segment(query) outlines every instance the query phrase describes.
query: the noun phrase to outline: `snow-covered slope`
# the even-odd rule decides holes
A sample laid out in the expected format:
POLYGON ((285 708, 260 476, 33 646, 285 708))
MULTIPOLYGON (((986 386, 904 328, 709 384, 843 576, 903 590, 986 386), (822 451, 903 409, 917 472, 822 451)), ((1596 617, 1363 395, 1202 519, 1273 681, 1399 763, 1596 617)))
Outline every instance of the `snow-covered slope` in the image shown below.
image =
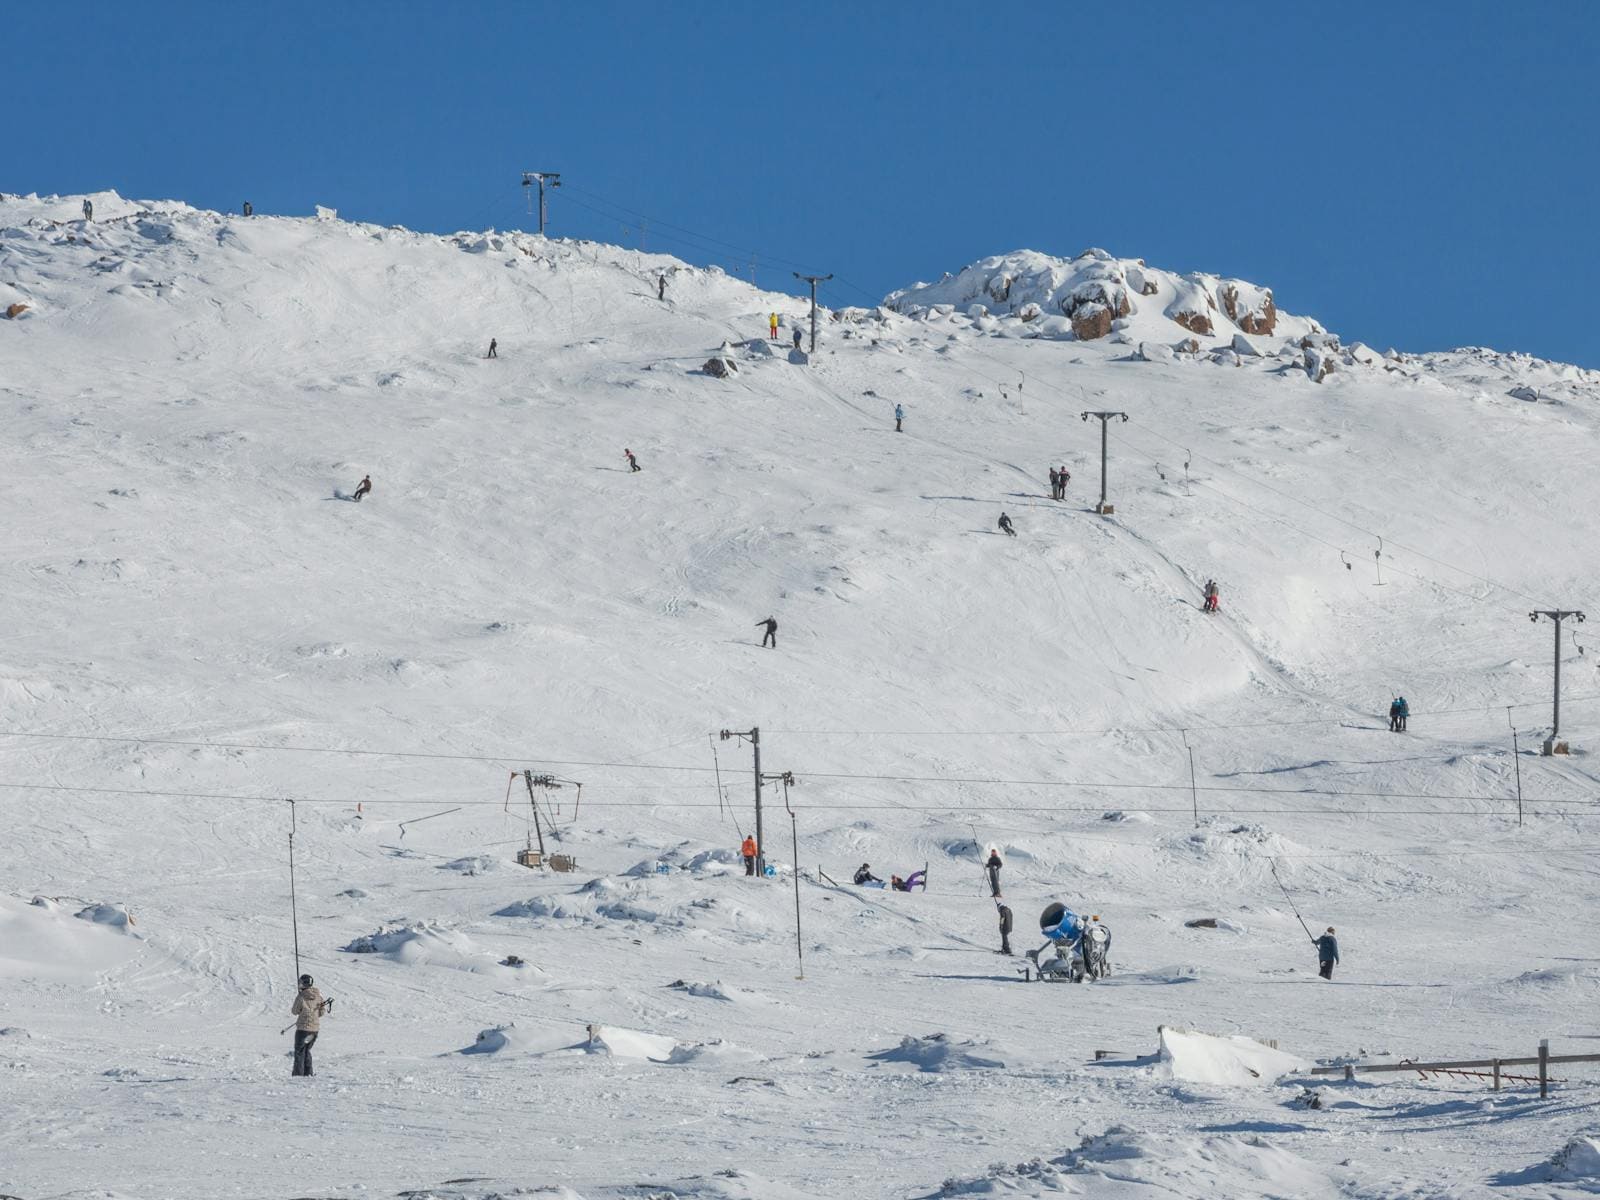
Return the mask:
MULTIPOLYGON (((1527 611, 1584 606, 1596 559, 1595 373, 1487 351, 1381 356, 1278 309, 1263 288, 1110 258, 1008 254, 867 308, 824 314, 818 355, 791 362, 787 336, 803 305, 665 257, 506 232, 438 237, 318 218, 236 217, 101 194, 87 223, 78 197, 0 197, 0 320, 1 781, 11 834, 0 849, 0 1060, 7 1068, 0 1189, 32 1197, 111 1188, 124 1196, 481 1195, 549 1184, 582 1196, 713 1196, 1517 1194, 1586 1186, 1541 1165, 1594 1128, 1582 1068, 1555 1103, 1417 1081, 1329 1086, 1321 1110, 1293 1108, 1299 1084, 1194 1084, 1162 1068, 1156 1026, 1276 1039, 1296 1060, 1389 1053, 1465 1057, 1587 1048, 1596 989, 1589 760, 1522 758, 1530 818, 1519 827, 1507 704, 1528 749, 1547 720, 1551 637, 1527 611), (997 945, 976 843, 1000 847, 1021 950, 1050 899, 1101 914, 1116 931, 1114 976, 1091 987, 1024 985, 997 945), (308 1087, 281 1058, 294 969, 285 852, 293 820, 303 964, 338 1001, 308 1087), (766 772, 794 771, 794 827, 770 785, 764 825, 777 883, 746 881, 732 852, 752 822, 749 748, 712 733, 756 725, 766 772), (528 835, 521 767, 585 784, 548 793, 575 875, 543 875, 511 860, 528 835), (1346 961, 1324 986, 1272 863, 1314 928, 1337 926, 1346 961), (930 866, 926 894, 837 887, 864 859, 882 876, 930 866), (1110 516, 1097 515, 1100 428, 1082 410, 1126 411, 1110 430, 1110 516), (805 980, 796 980, 792 845, 798 844, 805 980), (1416 714, 1402 739, 1380 717, 1398 690, 1416 714), (1073 472, 1065 503, 1049 500, 1049 465, 1073 472), (1221 614, 1197 611, 1206 578, 1221 582, 1221 614), (1214 304, 1204 335, 1174 320, 1214 304), (776 651, 757 645, 768 613, 780 620, 776 651), (784 345, 755 342, 777 310, 784 345)), ((1597 660, 1566 642, 1564 730, 1578 750, 1594 745, 1597 660)))

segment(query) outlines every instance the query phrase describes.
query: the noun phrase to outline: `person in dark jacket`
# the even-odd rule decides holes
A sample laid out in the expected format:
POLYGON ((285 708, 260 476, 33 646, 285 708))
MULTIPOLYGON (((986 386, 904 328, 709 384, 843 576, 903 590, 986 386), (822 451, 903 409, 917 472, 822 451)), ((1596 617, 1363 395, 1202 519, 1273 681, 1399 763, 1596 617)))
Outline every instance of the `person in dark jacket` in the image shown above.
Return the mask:
POLYGON ((242 216, 249 217, 253 216, 253 204, 248 200, 242 203, 242 216))
POLYGON ((1061 499, 1059 475, 1056 469, 1052 466, 1049 470, 1049 479, 1052 499, 1057 500, 1061 499))
POLYGON ((1339 960, 1339 952, 1334 927, 1328 927, 1326 933, 1315 941, 1319 959, 1319 975, 1325 980, 1331 980, 1334 966, 1339 960))
POLYGON ((497 339, 491 337, 491 340, 486 357, 489 358, 497 358, 497 339))
POLYGON ((1003 863, 996 848, 991 847, 985 866, 986 871, 991 889, 991 896, 998 899, 1001 895, 999 878, 1003 863))
POLYGON ((86 221, 93 221, 93 207, 92 203, 89 199, 85 199, 82 206, 83 216, 86 221))
POLYGON ((642 469, 638 464, 636 457, 630 448, 625 448, 625 457, 629 464, 630 468, 630 472, 640 472, 642 469))
POLYGON ((792 340, 793 348, 797 350, 801 349, 802 337, 802 330, 800 326, 796 325, 793 331, 793 336, 792 340))
POLYGON ((1399 695, 1394 703, 1398 732, 1406 732, 1409 713, 1409 704, 1405 697, 1399 695))
POLYGON ((363 497, 372 491, 372 483, 369 475, 366 475, 355 490, 352 497, 354 501, 359 502, 363 497))
POLYGON ((763 639, 762 648, 771 645, 774 649, 776 646, 776 632, 778 624, 774 617, 771 616, 757 623, 757 627, 764 627, 765 631, 763 639))
POLYGON ((1009 536, 1013 537, 1017 536, 1010 519, 1006 513, 1002 512, 999 518, 998 526, 1002 532, 1009 536))
POLYGON ((664 301, 665 295, 666 279, 663 273, 658 276, 658 301, 664 301))
POLYGON ((1009 942, 1009 935, 1013 927, 1013 915, 1009 907, 1003 904, 997 904, 1001 939, 1002 945, 999 953, 1009 956, 1013 954, 1009 942))
POLYGON ((883 881, 872 874, 868 863, 863 863, 853 875, 853 884, 862 885, 869 883, 882 883, 883 881))

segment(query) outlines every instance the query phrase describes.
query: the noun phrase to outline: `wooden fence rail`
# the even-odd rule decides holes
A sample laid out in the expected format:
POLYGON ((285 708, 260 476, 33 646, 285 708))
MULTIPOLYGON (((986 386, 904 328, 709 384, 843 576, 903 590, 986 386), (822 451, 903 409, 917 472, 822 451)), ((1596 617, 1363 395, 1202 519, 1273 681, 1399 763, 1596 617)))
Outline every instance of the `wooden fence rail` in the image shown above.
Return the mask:
MULTIPOLYGON (((1451 1072, 1470 1073, 1490 1069, 1494 1090, 1500 1089, 1502 1067, 1538 1065, 1541 1098, 1548 1096, 1548 1067, 1553 1064, 1600 1062, 1600 1054, 1549 1055, 1547 1041, 1540 1041, 1539 1054, 1531 1057, 1509 1057, 1473 1060, 1433 1061, 1405 1061, 1393 1063, 1355 1063, 1313 1068, 1310 1074, 1319 1075, 1342 1074, 1345 1079, 1352 1080, 1357 1071, 1364 1073, 1385 1073, 1414 1072, 1425 1075, 1430 1072, 1451 1072)), ((1529 1077, 1507 1077, 1517 1079, 1529 1077)))

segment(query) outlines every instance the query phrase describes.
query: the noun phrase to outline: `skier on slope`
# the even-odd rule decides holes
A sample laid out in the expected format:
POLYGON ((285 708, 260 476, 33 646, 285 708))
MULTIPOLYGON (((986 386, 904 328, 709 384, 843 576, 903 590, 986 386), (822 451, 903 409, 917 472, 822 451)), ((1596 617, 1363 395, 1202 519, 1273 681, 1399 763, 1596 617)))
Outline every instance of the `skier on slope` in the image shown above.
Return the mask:
POLYGON ((1314 941, 1318 953, 1319 963, 1319 974, 1322 979, 1331 981, 1334 966, 1339 962, 1338 945, 1333 927, 1328 927, 1326 933, 1314 941))
POLYGON ((1217 582, 1213 579, 1208 579, 1204 589, 1204 599, 1203 612, 1214 612, 1218 610, 1219 600, 1219 590, 1217 582))
POLYGON ((372 490, 372 482, 369 475, 366 475, 354 491, 352 498, 355 502, 360 502, 363 496, 369 494, 372 490))
POLYGON ((904 409, 902 405, 897 403, 894 410, 895 428, 896 432, 903 432, 904 409))
POLYGON ((776 632, 778 624, 774 616, 770 616, 766 619, 756 622, 757 626, 765 629, 762 645, 763 649, 770 644, 772 648, 776 648, 776 632))
POLYGON ((489 346, 486 358, 497 358, 497 339, 492 337, 489 346))
POLYGON ((990 847, 985 867, 991 891, 991 897, 998 899, 1002 894, 999 879, 1003 863, 996 847, 990 847))
POLYGON ((625 448, 624 455, 629 464, 631 472, 639 472, 642 470, 638 464, 636 457, 630 448, 625 448))
POLYGON ((311 1050, 318 1037, 321 1017, 331 1008, 331 1001, 324 998, 309 973, 299 977, 299 990, 290 1012, 296 1017, 295 1025, 293 1077, 314 1075, 311 1050))
POLYGON ((999 516, 998 528, 1008 536, 1013 537, 1017 536, 1009 517, 1004 511, 999 516))
POLYGON ((1049 468, 1049 479, 1051 491, 1051 496, 1053 500, 1060 499, 1060 482, 1059 475, 1054 466, 1049 468))
POLYGON ((756 872, 756 866, 758 855, 758 847, 753 835, 747 835, 742 842, 740 852, 745 864, 745 872, 747 876, 754 876, 756 872))
POLYGON ((1002 947, 998 952, 1009 957, 1013 953, 1009 943, 1009 935, 1013 928, 1013 917, 1012 910, 1007 906, 997 902, 997 909, 1002 947))

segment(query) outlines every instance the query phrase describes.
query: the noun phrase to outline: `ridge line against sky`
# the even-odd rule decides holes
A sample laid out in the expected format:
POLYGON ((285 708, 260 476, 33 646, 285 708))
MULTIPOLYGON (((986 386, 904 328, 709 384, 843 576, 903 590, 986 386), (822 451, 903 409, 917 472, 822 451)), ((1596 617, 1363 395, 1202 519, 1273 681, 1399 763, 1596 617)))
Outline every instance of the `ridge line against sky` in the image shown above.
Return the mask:
POLYGON ((0 191, 70 193, 105 189, 230 211, 249 198, 259 212, 304 213, 324 203, 345 217, 430 231, 529 226, 520 172, 559 169, 571 186, 552 195, 550 233, 636 246, 647 213, 646 247, 746 276, 753 247, 758 285, 792 291, 791 263, 837 273, 831 304, 858 303, 1020 247, 1068 258, 1090 245, 1176 272, 1204 271, 1272 286, 1280 304, 1350 338, 1415 351, 1479 344, 1598 367, 1582 289, 1600 264, 1588 199, 1598 190, 1600 4, 1352 3, 1327 12, 1182 11, 1140 2, 1107 13, 1055 8, 1014 20, 941 3, 913 10, 820 3, 801 11, 706 3, 670 8, 603 2, 577 9, 513 3, 316 5, 298 0, 258 10, 179 2, 130 9, 90 5, 68 38, 45 5, 8 12, 0 60, 18 96, 0 165, 0 191))

